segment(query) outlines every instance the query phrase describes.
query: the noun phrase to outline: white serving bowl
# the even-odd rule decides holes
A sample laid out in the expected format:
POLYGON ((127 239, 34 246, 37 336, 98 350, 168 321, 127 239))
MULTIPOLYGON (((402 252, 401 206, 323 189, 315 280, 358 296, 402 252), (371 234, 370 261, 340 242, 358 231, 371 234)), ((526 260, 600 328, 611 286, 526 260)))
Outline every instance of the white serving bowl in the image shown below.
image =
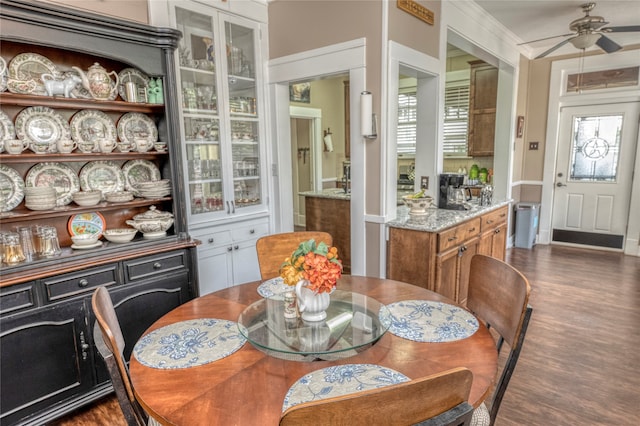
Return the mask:
POLYGON ((113 229, 107 229, 104 233, 104 237, 109 241, 115 243, 123 243, 130 242, 134 238, 138 231, 132 228, 115 228, 113 229))
POLYGON ((71 236, 71 241, 72 239, 74 245, 79 246, 88 245, 92 245, 97 243, 100 236, 97 232, 96 234, 83 234, 75 235, 71 236))
POLYGON ((433 199, 432 197, 428 196, 418 198, 414 198, 410 195, 404 196, 402 198, 406 206, 410 208, 410 213, 425 213, 427 208, 431 206, 433 199))
POLYGON ((102 192, 99 190, 91 190, 89 191, 79 191, 73 194, 72 198, 75 203, 80 206, 93 206, 99 203, 102 199, 102 192))

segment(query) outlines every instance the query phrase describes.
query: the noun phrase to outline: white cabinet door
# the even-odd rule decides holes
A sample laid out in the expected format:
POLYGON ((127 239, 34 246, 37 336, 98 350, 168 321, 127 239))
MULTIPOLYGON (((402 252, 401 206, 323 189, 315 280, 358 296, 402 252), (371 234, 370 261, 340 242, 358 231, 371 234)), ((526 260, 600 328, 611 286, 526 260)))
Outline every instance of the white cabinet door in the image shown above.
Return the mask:
POLYGON ((233 285, 233 265, 232 246, 224 246, 201 252, 198 259, 199 273, 199 287, 201 296, 209 293, 224 289, 233 285))
POLYGON ((233 254, 233 279, 235 284, 240 284, 260 280, 260 275, 259 268, 256 267, 258 263, 255 239, 253 240, 247 241, 234 245, 233 254))

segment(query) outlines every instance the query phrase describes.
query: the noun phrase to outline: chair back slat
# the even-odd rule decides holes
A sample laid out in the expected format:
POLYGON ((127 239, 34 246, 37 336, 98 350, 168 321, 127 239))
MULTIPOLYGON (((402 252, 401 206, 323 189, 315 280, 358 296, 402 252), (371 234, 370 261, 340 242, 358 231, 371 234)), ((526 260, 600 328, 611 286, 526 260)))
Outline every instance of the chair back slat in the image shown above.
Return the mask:
MULTIPOLYGON (((95 339, 102 355, 108 367, 110 367, 110 363, 115 363, 119 377, 114 375, 116 372, 113 368, 108 368, 115 386, 122 384, 129 403, 135 411, 138 404, 134 394, 129 375, 128 368, 123 355, 125 343, 118 319, 110 296, 108 290, 104 287, 98 287, 94 292, 92 298, 92 307, 96 318, 96 322, 101 333, 101 340, 95 339), (113 355, 113 359, 105 358, 105 348, 113 355), (102 343, 103 347, 99 344, 102 343)), ((118 398, 121 405, 126 404, 118 393, 118 398)), ((138 411, 136 415, 142 415, 138 411)))
POLYGON ((471 260, 467 303, 467 307, 483 321, 496 330, 512 349, 517 343, 517 336, 519 335, 530 292, 530 286, 525 276, 510 265, 498 259, 476 253, 471 260))
POLYGON ((460 367, 431 376, 385 387, 299 404, 288 409, 281 418, 280 425, 288 426, 297 425, 328 425, 369 426, 373 424, 398 425, 404 426, 416 424, 439 415, 467 401, 470 391, 473 378, 470 370, 460 367))
POLYGON ((261 276, 262 281, 279 276, 280 272, 280 268, 286 258, 290 256, 296 249, 301 242, 315 239, 316 243, 323 242, 330 246, 332 245, 332 237, 329 233, 312 231, 295 232, 274 234, 262 237, 257 240, 256 247, 261 276))
POLYGON ((505 341, 511 348, 505 364, 490 401, 489 407, 490 426, 494 424, 504 394, 516 366, 532 312, 532 308, 528 304, 531 289, 527 278, 515 268, 500 260, 485 255, 477 254, 471 258, 467 303, 467 307, 482 321, 498 333, 497 344, 498 352, 502 347, 505 341))

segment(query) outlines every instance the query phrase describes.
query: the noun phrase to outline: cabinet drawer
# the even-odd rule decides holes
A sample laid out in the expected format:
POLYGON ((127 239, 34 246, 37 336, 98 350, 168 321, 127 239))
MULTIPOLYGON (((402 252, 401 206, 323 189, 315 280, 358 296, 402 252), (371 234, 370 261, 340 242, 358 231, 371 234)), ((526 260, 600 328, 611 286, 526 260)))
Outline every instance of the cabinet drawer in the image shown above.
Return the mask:
POLYGON ((482 222, 481 227, 481 231, 483 232, 487 230, 495 228, 506 222, 508 213, 507 207, 506 206, 496 210, 483 215, 481 218, 482 222))
POLYGON ((25 310, 37 306, 36 286, 36 282, 30 282, 28 283, 15 285, 1 289, 0 294, 0 314, 4 315, 10 313, 25 310))
POLYGON ((214 232, 206 231, 204 232, 193 232, 192 237, 201 241, 202 245, 198 249, 206 250, 228 245, 232 243, 232 237, 230 231, 226 231, 214 232))
POLYGON ((183 270, 187 270, 187 256, 186 251, 180 251, 178 252, 173 252, 136 259, 124 262, 125 280, 127 282, 133 281, 165 274, 169 272, 183 270))
POLYGON ((268 234, 268 223, 255 223, 254 225, 241 227, 232 230, 232 236, 234 242, 238 242, 253 239, 257 239, 268 234))
POLYGON ((101 267, 60 275, 43 280, 47 301, 54 301, 89 292, 100 286, 110 286, 118 283, 118 273, 117 264, 113 264, 101 267))
POLYGON ((472 237, 480 234, 480 218, 475 218, 452 228, 439 233, 438 236, 438 251, 441 252, 462 243, 472 237))

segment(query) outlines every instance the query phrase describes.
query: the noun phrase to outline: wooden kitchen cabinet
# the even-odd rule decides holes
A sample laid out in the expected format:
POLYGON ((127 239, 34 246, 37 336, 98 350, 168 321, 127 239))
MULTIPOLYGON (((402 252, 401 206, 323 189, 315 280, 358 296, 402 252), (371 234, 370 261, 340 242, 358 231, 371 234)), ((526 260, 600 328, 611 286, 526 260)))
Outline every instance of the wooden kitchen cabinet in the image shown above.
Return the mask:
POLYGON ((438 238, 439 249, 436 258, 436 275, 432 290, 444 295, 457 302, 463 304, 466 300, 468 285, 468 270, 471 257, 478 252, 478 236, 480 232, 480 218, 476 218, 439 233, 438 238))
POLYGON ((329 198, 310 196, 305 196, 305 218, 307 231, 318 231, 327 232, 333 236, 333 245, 337 248, 339 257, 342 261, 343 269, 343 273, 350 274, 350 226, 351 222, 350 209, 350 200, 344 199, 329 198))
POLYGON ((493 156, 494 152, 495 128, 497 97, 498 69, 482 61, 471 61, 470 78, 469 122, 468 135, 468 153, 470 157, 489 156, 493 156))
POLYGON ((490 256, 501 260, 505 260, 506 252, 507 224, 508 212, 508 205, 486 214, 481 217, 481 230, 478 253, 490 256))
POLYGON ((478 216, 467 219, 445 229, 429 231, 390 226, 387 250, 387 278, 414 284, 436 292, 464 305, 467 299, 470 262, 472 257, 477 253, 487 254, 503 260, 506 249, 506 233, 508 204, 478 216))

